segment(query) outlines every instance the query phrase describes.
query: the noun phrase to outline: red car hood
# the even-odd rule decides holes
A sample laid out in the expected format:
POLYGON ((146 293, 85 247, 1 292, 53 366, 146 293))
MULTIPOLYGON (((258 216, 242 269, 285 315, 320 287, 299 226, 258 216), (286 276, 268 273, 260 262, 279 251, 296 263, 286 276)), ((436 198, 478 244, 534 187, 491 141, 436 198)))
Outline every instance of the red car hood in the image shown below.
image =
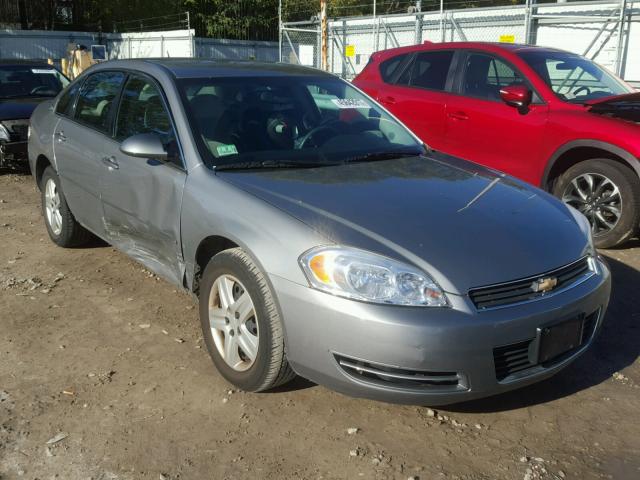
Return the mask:
POLYGON ((636 102, 640 101, 640 92, 634 92, 630 93, 619 95, 590 100, 584 103, 590 106, 599 105, 603 105, 620 102, 636 102))
POLYGON ((608 97, 590 101, 586 103, 587 108, 590 113, 596 114, 608 117, 636 123, 640 123, 640 91, 626 94, 608 97))

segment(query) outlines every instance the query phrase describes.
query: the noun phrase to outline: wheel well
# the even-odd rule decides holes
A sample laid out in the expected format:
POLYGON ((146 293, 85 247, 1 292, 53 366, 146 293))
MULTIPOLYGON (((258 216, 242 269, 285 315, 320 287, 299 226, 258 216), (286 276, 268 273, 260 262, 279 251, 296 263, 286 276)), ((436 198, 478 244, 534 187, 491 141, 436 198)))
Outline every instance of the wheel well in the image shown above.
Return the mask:
POLYGON ((198 294, 200 278, 210 259, 219 253, 225 250, 238 247, 236 243, 225 237, 221 236, 209 236, 201 241, 196 251, 195 262, 195 268, 192 289, 196 294, 198 294))
POLYGON ((630 168, 632 167, 621 157, 609 151, 595 147, 576 147, 565 152, 556 160, 548 174, 544 187, 547 191, 551 191, 557 178, 570 168, 575 165, 583 161, 596 158, 606 158, 614 160, 630 168))
POLYGON ((37 184, 40 189, 41 186, 41 180, 44 172, 47 167, 51 165, 51 163, 45 155, 40 155, 36 161, 36 167, 35 176, 37 184))

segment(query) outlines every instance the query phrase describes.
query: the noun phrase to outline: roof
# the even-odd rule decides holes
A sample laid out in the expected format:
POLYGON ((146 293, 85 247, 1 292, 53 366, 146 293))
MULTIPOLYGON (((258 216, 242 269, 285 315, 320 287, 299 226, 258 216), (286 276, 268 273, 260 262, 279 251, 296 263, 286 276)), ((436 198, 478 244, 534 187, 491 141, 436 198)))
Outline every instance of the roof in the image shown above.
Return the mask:
POLYGON ((392 55, 400 53, 433 49, 435 48, 440 49, 450 48, 451 49, 478 49, 496 52, 497 51, 521 52, 524 51, 546 51, 563 52, 563 50, 549 47, 536 46, 524 44, 491 42, 423 42, 425 43, 391 49, 378 52, 386 57, 388 54, 392 55))
POLYGON ((0 66, 5 65, 21 65, 40 66, 44 66, 52 68, 56 68, 54 66, 49 64, 45 61, 41 60, 35 60, 13 59, 0 59, 0 66))
POLYGON ((316 68, 280 63, 271 63, 252 61, 235 61, 189 58, 154 58, 150 59, 137 59, 149 63, 159 65, 169 70, 178 78, 193 78, 211 76, 247 77, 264 76, 288 76, 292 75, 315 76, 323 75, 330 76, 332 75, 316 68))

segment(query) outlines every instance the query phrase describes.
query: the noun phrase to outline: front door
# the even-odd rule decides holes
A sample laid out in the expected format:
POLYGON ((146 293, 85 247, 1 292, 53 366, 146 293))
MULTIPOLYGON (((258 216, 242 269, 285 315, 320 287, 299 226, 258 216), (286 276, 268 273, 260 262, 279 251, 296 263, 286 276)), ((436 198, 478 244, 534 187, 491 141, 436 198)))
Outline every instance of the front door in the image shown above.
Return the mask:
POLYGON ((113 113, 112 106, 124 79, 124 73, 108 71, 96 73, 88 77, 81 87, 75 110, 64 112, 54 131, 54 151, 57 167, 65 197, 72 212, 80 223, 99 236, 104 237, 99 189, 99 178, 102 173, 101 154, 102 144, 111 131, 113 113))
POLYGON ((117 116, 114 138, 105 140, 104 155, 104 169, 100 186, 105 226, 110 243, 142 263, 157 274, 177 283, 181 283, 184 264, 181 251, 180 222, 183 189, 186 177, 178 147, 178 143, 161 90, 152 79, 141 75, 130 75, 124 87, 117 116), (143 133, 153 133, 161 138, 170 157, 167 162, 129 156, 120 151, 120 143, 131 136, 143 133))
POLYGON ((501 87, 516 84, 528 85, 524 78, 513 68, 497 57, 480 53, 470 53, 463 63, 464 72, 458 95, 451 95, 446 107, 447 119, 447 130, 444 150, 448 153, 510 174, 532 183, 537 183, 537 169, 532 167, 538 163, 543 138, 547 123, 548 107, 534 96, 534 101, 525 111, 508 105, 502 101, 499 91, 501 87))

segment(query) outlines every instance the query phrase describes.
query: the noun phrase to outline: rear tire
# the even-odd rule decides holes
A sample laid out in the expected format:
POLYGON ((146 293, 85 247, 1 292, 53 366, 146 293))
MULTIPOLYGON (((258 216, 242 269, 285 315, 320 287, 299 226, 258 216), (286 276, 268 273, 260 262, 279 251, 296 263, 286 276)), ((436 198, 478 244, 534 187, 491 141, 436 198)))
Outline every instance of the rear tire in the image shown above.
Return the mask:
POLYGON ((53 242, 59 246, 67 248, 80 246, 86 244, 92 237, 91 233, 79 224, 71 212, 66 202, 61 186, 59 177, 53 168, 49 165, 43 173, 41 181, 41 189, 42 209, 48 234, 53 242))
POLYGON ((226 380, 242 390, 256 392, 267 390, 289 382, 296 376, 286 359, 282 321, 271 290, 263 274, 248 255, 240 247, 218 253, 209 262, 201 278, 199 303, 201 324, 205 343, 215 366, 226 380))
POLYGON ((629 167, 615 160, 604 158, 587 160, 574 165, 556 179, 553 189, 553 194, 578 210, 586 216, 591 225, 595 245, 599 248, 608 248, 618 246, 630 238, 637 230, 640 223, 640 180, 635 172, 629 167))

